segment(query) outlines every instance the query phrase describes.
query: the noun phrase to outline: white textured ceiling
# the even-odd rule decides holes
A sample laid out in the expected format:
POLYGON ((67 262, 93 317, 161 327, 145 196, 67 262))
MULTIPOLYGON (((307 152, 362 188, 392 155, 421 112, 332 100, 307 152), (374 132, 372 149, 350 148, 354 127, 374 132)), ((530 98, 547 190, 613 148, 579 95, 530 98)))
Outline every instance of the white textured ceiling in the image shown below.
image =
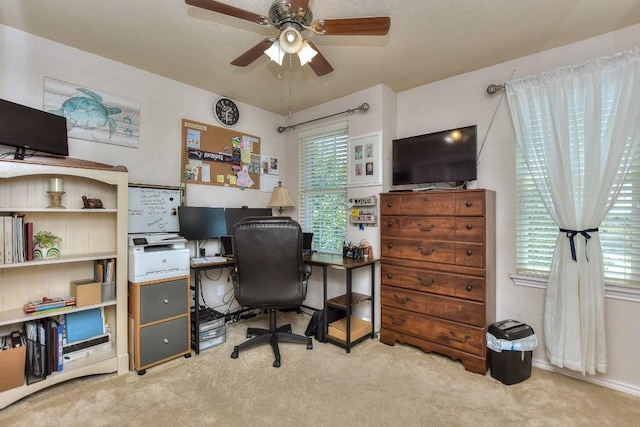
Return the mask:
MULTIPOLYGON (((385 84, 397 92, 455 75, 588 38, 635 24, 640 22, 640 0, 309 0, 314 19, 390 16, 391 26, 388 36, 319 36, 305 32, 305 37, 312 40, 336 71, 318 78, 308 66, 301 68, 295 58, 290 73, 288 57, 281 68, 264 56, 243 68, 230 65, 231 61, 266 37, 278 35, 276 29, 186 5, 183 0, 1 0, 0 5, 0 23, 246 103, 280 114, 301 110, 379 84, 385 84)), ((219 0, 233 6, 267 16, 271 0, 219 0)))

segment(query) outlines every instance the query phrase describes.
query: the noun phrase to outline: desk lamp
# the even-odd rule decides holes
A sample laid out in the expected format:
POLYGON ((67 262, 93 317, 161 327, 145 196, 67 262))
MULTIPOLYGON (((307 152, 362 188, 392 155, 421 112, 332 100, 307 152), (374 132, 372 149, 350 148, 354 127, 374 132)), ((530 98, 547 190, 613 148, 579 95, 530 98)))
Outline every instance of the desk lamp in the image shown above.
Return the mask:
POLYGON ((271 198, 267 206, 273 208, 278 208, 279 216, 282 216, 285 207, 295 207, 290 197, 288 192, 287 187, 281 185, 281 181, 278 181, 278 187, 274 188, 271 198))

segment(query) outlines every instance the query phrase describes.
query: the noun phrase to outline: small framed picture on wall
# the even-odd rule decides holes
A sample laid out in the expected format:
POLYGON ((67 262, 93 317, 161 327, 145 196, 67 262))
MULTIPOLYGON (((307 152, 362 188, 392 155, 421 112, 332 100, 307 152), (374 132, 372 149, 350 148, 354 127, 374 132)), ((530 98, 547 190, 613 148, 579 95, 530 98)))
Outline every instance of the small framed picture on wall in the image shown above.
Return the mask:
POLYGON ((349 168, 348 183, 348 187, 367 186, 382 185, 382 131, 373 133, 348 139, 348 170, 349 168))

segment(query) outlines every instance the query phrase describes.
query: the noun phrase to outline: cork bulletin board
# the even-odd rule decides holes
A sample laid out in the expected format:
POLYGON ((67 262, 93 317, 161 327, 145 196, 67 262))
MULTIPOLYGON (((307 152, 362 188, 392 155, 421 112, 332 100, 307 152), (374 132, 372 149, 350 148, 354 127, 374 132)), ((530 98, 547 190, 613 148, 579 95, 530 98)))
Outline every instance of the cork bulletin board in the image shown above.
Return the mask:
POLYGON ((182 138, 181 151, 182 155, 181 172, 181 183, 226 186, 242 188, 260 189, 260 166, 261 162, 260 149, 260 138, 255 136, 246 134, 238 130, 223 128, 190 120, 182 119, 182 138))

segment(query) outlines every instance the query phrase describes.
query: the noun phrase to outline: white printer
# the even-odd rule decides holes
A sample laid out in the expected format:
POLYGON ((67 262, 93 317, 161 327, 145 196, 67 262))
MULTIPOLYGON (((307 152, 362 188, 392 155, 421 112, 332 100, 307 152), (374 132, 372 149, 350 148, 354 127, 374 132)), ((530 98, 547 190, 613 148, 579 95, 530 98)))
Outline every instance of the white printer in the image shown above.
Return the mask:
POLYGON ((186 240, 177 234, 157 233, 149 233, 145 234, 129 234, 128 281, 136 283, 190 275, 190 259, 189 250, 186 246, 186 240))

